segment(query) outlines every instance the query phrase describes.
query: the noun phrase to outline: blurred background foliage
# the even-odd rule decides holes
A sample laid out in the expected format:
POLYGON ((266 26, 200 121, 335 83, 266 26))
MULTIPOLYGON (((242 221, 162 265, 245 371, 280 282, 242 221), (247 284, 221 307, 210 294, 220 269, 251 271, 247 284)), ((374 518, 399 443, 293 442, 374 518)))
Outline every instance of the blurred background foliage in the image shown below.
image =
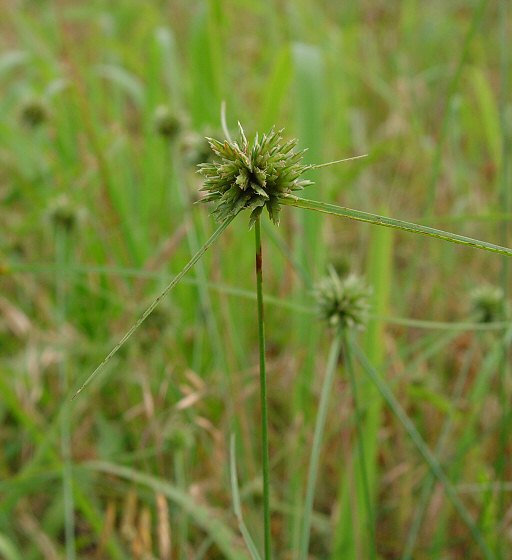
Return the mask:
MULTIPOLYGON (((242 214, 181 285, 157 309, 87 391, 71 404, 70 396, 158 292, 200 246, 215 226, 205 207, 197 206, 200 184, 195 165, 210 157, 204 136, 222 137, 220 106, 225 100, 227 125, 234 130, 239 119, 249 136, 276 126, 308 148, 306 161, 317 163, 368 152, 367 159, 310 172, 306 197, 407 219, 509 246, 512 110, 510 90, 512 15, 508 1, 421 1, 138 0, 3 0, 0 36, 0 556, 7 559, 106 558, 248 559, 232 510, 229 483, 229 436, 236 433, 239 479, 245 522, 260 541, 259 408, 252 235, 242 214)), ((314 314, 311 289, 331 263, 340 273, 363 273, 373 287, 374 316, 359 343, 439 459, 496 558, 506 559, 511 546, 510 373, 507 354, 512 333, 501 315, 474 314, 470 292, 483 284, 498 287, 506 299, 510 284, 509 265, 502 257, 285 207, 279 230, 264 222, 266 315, 270 387, 273 531, 276 558, 296 558, 303 495, 314 422, 330 336, 314 314)), ((402 429, 361 374, 359 378, 378 558, 407 558, 407 545, 417 559, 481 558, 479 550, 402 429)), ((313 520, 311 559, 368 558, 369 550, 360 486, 354 410, 350 387, 341 365, 331 400, 313 520)))

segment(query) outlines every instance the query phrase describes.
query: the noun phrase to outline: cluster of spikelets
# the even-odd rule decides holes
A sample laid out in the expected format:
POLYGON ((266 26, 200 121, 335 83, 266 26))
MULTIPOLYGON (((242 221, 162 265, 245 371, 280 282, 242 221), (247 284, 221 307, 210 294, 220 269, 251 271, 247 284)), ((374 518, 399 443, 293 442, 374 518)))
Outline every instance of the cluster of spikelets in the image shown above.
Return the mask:
POLYGON ((283 143, 281 132, 274 129, 260 138, 257 134, 252 142, 248 141, 239 123, 240 138, 235 141, 219 141, 208 137, 208 142, 216 157, 214 162, 200 164, 200 172, 204 177, 204 185, 202 189, 207 195, 201 201, 214 203, 213 215, 220 222, 232 217, 245 208, 251 210, 250 227, 252 227, 265 207, 273 223, 279 225, 280 199, 293 191, 300 190, 313 182, 299 179, 303 172, 311 167, 302 164, 304 151, 294 151, 298 141, 294 139, 283 143))
POLYGON ((320 316, 333 328, 337 330, 352 329, 364 329, 368 320, 370 309, 370 302, 371 290, 360 276, 353 274, 341 279, 332 267, 328 275, 317 284, 315 291, 315 295, 320 316))

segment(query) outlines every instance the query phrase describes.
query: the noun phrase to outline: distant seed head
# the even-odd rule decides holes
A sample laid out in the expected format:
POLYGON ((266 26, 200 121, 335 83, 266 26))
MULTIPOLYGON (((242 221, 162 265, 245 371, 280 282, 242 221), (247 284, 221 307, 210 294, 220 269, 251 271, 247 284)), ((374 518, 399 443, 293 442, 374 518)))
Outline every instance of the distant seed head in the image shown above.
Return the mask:
POLYGON ((356 275, 352 274, 342 280, 332 267, 328 276, 319 281, 315 290, 315 294, 320 315, 322 319, 326 320, 331 327, 339 330, 348 329, 356 329, 363 330, 367 322, 370 309, 370 302, 371 290, 362 278, 356 275))
POLYGON ((38 99, 29 99, 24 102, 20 109, 20 118, 23 124, 31 128, 35 128, 47 121, 49 114, 48 106, 42 101, 38 99))
POLYGON ((298 141, 294 139, 284 143, 280 132, 273 129, 259 138, 257 134, 252 142, 248 141, 239 123, 239 139, 233 142, 227 141, 221 142, 208 137, 208 142, 216 157, 215 161, 199 165, 200 172, 204 177, 204 185, 201 190, 208 194, 201 200, 214 203, 213 214, 218 221, 223 221, 244 209, 250 209, 250 226, 251 228, 265 207, 273 223, 279 225, 280 200, 282 196, 301 189, 313 182, 299 179, 302 174, 309 167, 301 164, 304 151, 294 151, 298 141))
POLYGON ((156 108, 154 115, 154 126, 157 133, 167 139, 174 139, 178 135, 182 128, 182 123, 179 117, 174 114, 166 105, 161 105, 156 108))
POLYGON ((470 295, 471 306, 476 318, 479 322, 486 323, 497 321, 506 320, 509 314, 509 307, 502 289, 495 286, 486 285, 475 288, 470 295))
POLYGON ((61 195, 52 202, 49 209, 49 217, 55 227, 60 228, 69 232, 74 229, 78 218, 78 209, 69 198, 67 195, 61 195))

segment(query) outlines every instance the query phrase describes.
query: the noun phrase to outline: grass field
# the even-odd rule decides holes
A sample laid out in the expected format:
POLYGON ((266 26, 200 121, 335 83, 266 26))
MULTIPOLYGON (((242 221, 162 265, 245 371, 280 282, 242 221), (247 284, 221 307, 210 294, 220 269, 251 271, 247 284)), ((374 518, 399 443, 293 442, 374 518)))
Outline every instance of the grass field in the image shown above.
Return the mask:
MULTIPOLYGON (((243 211, 74 401, 71 396, 217 227, 206 205, 198 204, 202 179, 196 165, 212 158, 204 136, 236 135, 238 120, 249 137, 283 127, 285 139, 298 138, 307 165, 367 154, 366 158, 307 171, 302 198, 413 222, 512 248, 512 57, 512 8, 507 0, 358 1, 132 0, 3 0, 0 33, 0 559, 78 559, 243 560, 264 558, 264 534, 257 304, 253 235, 243 211)), ((511 377, 511 257, 283 204, 280 227, 261 217, 268 395, 272 558, 279 560, 445 560, 510 559, 512 547, 512 454, 511 377), (370 318, 366 330, 337 335, 318 318, 313 289, 331 267, 342 275, 361 274, 372 289, 370 318), (317 460, 316 485, 310 478, 317 460)))

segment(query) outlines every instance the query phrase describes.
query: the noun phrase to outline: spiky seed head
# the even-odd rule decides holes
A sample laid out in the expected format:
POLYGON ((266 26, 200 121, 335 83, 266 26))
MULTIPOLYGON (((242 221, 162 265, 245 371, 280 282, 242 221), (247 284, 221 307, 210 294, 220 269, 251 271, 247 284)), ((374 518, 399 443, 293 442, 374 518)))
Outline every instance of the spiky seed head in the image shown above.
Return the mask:
POLYGON ((179 134, 182 128, 182 123, 180 118, 172 112, 168 106, 165 105, 161 105, 156 108, 154 115, 154 126, 157 133, 165 138, 172 140, 179 134))
POLYGON ((495 286, 485 285, 475 288, 470 294, 470 298, 472 310, 476 318, 479 322, 486 323, 497 321, 506 320, 510 311, 509 306, 502 289, 495 286))
POLYGON ((32 98, 24 101, 20 108, 20 113, 19 111, 20 118, 23 124, 31 128, 36 128, 48 120, 49 114, 49 110, 46 104, 41 100, 36 98, 32 98))
POLYGON ((273 224, 279 225, 280 200, 282 196, 301 189, 313 183, 308 180, 301 180, 300 176, 309 167, 302 164, 304 151, 294 151, 298 141, 293 139, 283 143, 282 132, 274 129, 260 137, 256 134, 251 143, 247 139, 239 122, 239 138, 235 141, 219 141, 208 137, 209 144, 216 157, 214 161, 199 165, 199 171, 204 177, 204 185, 202 189, 207 195, 201 201, 214 203, 213 214, 218 221, 223 221, 244 209, 250 209, 250 226, 251 228, 265 207, 273 224))
POLYGON ((338 330, 351 329, 363 330, 367 324, 370 307, 371 290, 362 278, 353 273, 342 279, 332 267, 328 275, 317 283, 315 292, 319 313, 322 319, 326 320, 329 326, 338 330))

